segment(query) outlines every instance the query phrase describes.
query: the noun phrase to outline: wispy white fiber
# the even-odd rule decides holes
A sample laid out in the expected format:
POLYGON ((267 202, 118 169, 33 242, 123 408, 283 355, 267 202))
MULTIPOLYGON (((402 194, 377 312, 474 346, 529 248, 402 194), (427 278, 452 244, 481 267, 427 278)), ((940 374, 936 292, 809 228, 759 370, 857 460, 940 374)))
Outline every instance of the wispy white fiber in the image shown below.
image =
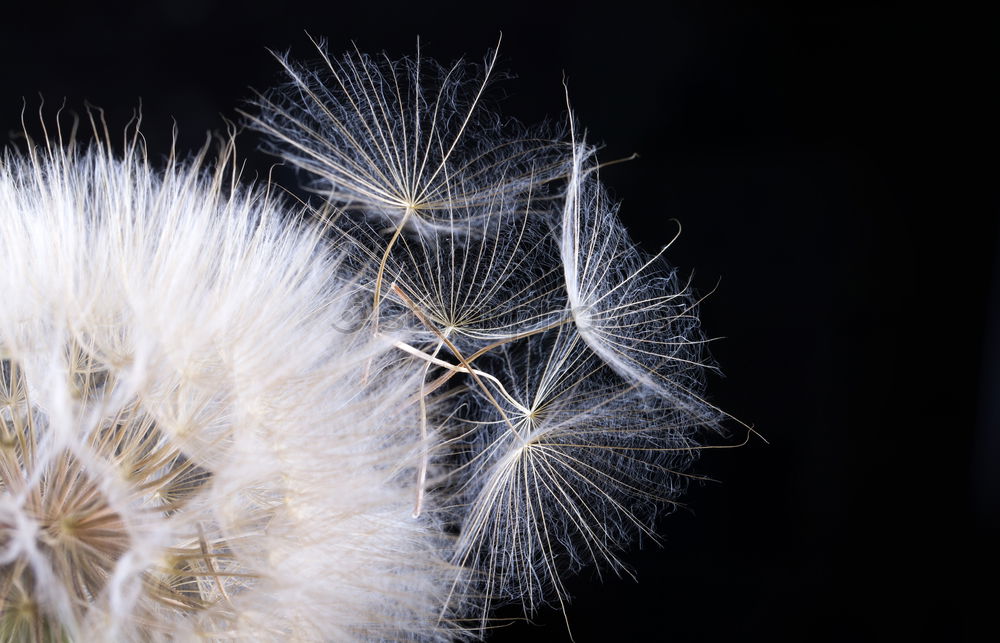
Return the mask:
POLYGON ((417 54, 413 57, 394 61, 384 54, 373 57, 359 52, 339 58, 329 56, 323 43, 316 43, 322 61, 310 67, 278 57, 290 80, 286 86, 258 97, 259 111, 246 114, 254 125, 271 136, 275 151, 308 172, 310 184, 333 202, 416 229, 448 226, 456 209, 492 204, 500 196, 511 198, 532 190, 561 175, 566 163, 566 145, 536 132, 507 123, 480 106, 496 63, 496 52, 486 58, 482 68, 461 60, 447 67, 417 54))
POLYGON ((497 55, 444 67, 418 54, 401 60, 355 52, 336 58, 318 43, 319 63, 309 66, 278 56, 289 81, 258 95, 245 115, 273 152, 298 169, 315 201, 292 209, 274 185, 243 182, 228 141, 216 160, 148 162, 136 131, 118 153, 107 139, 87 148, 55 135, 4 155, 0 169, 0 640, 428 641, 487 636, 498 604, 518 603, 526 614, 568 600, 566 576, 583 567, 629 575, 619 555, 636 538, 657 540, 656 516, 678 504, 695 458, 725 416, 705 399, 705 373, 712 368, 698 314, 698 296, 661 253, 649 256, 630 240, 600 180, 595 150, 575 134, 516 125, 487 108, 497 55))
POLYGON ((494 72, 495 52, 478 70, 466 62, 443 68, 418 56, 400 61, 351 53, 335 59, 320 44, 321 64, 311 68, 280 57, 290 84, 260 98, 250 123, 270 137, 271 150, 306 173, 306 185, 328 202, 346 209, 332 224, 365 271, 358 285, 369 294, 375 317, 409 315, 418 329, 403 352, 422 358, 421 436, 429 445, 420 469, 415 514, 421 513, 423 496, 433 494, 456 535, 452 558, 456 571, 444 608, 471 603, 470 626, 484 634, 496 602, 518 601, 528 614, 540 605, 565 601, 564 574, 589 563, 616 573, 626 572, 617 555, 637 533, 655 539, 654 516, 678 501, 704 429, 717 429, 723 414, 704 399, 704 373, 710 366, 698 316, 698 298, 660 254, 650 257, 631 242, 599 181, 595 150, 582 141, 508 124, 485 107, 484 91, 494 72))
POLYGON ((154 172, 133 139, 123 159, 103 148, 31 146, 25 155, 8 152, 0 165, 0 418, 0 630, 2 640, 349 640, 445 637, 439 615, 448 577, 439 523, 411 517, 413 477, 400 475, 413 457, 418 434, 411 399, 418 391, 417 378, 396 357, 388 336, 335 331, 353 286, 320 228, 276 202, 261 188, 234 186, 228 147, 212 171, 201 157, 154 172))

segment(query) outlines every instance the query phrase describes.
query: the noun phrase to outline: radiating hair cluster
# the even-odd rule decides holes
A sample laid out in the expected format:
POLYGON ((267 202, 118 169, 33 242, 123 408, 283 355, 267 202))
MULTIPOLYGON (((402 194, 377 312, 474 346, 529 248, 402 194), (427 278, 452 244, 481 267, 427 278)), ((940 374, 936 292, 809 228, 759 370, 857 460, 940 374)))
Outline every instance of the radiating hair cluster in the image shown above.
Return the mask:
POLYGON ((654 516, 678 501, 705 430, 718 431, 723 414, 702 397, 708 360, 692 287, 659 254, 648 256, 629 239, 599 178, 595 151, 576 132, 518 126, 483 107, 496 54, 480 65, 350 54, 335 58, 319 43, 319 62, 304 66, 280 57, 288 83, 258 96, 244 114, 272 152, 298 169, 313 197, 294 205, 271 183, 242 180, 230 138, 186 160, 149 161, 136 129, 116 151, 104 134, 90 147, 52 133, 0 159, 0 638, 4 640, 446 640, 487 635, 498 603, 519 602, 526 612, 566 599, 565 575, 586 565, 621 573, 620 551, 639 533, 655 538, 654 516))

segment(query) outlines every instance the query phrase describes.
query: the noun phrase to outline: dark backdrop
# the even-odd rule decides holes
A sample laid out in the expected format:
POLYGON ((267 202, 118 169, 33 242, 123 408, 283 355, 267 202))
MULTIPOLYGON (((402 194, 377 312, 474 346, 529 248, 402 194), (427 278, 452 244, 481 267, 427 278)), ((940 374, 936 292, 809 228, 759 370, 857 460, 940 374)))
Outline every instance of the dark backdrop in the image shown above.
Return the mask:
MULTIPOLYGON (((748 640, 956 640, 970 635, 975 618, 996 602, 970 584, 994 559, 998 497, 998 351, 996 201, 974 203, 968 195, 995 180, 995 163, 972 165, 959 145, 987 151, 993 134, 980 119, 988 106, 964 91, 996 80, 974 74, 986 52, 982 17, 923 15, 889 4, 806 3, 794 10, 771 3, 662 3, 660 15, 611 1, 598 5, 412 2, 402 8, 378 2, 268 3, 185 0, 113 10, 90 4, 68 12, 37 5, 6 10, 0 29, 0 133, 19 130, 22 96, 34 111, 39 93, 80 112, 85 100, 107 109, 109 123, 122 126, 141 97, 145 135, 154 154, 165 154, 173 121, 178 125, 180 150, 192 151, 256 88, 264 89, 281 77, 266 47, 311 56, 304 30, 328 38, 334 53, 350 46, 402 56, 413 52, 418 34, 425 54, 448 62, 464 54, 477 60, 503 35, 500 65, 518 77, 499 84, 504 112, 525 122, 564 118, 563 76, 578 117, 609 160, 638 153, 639 159, 603 171, 632 235, 652 251, 670 239, 677 218, 684 231, 667 256, 704 292, 719 287, 703 306, 703 319, 726 377, 711 381, 711 400, 764 433, 768 440, 704 456, 697 469, 719 481, 690 489, 686 508, 661 520, 662 548, 646 542, 626 555, 639 580, 580 576, 568 585, 575 598, 567 613, 577 641, 622 640, 717 641, 748 640)), ((494 634, 493 641, 567 640, 560 615, 551 609, 494 634)), ((270 164, 249 134, 240 140, 250 171, 264 172, 270 164)))

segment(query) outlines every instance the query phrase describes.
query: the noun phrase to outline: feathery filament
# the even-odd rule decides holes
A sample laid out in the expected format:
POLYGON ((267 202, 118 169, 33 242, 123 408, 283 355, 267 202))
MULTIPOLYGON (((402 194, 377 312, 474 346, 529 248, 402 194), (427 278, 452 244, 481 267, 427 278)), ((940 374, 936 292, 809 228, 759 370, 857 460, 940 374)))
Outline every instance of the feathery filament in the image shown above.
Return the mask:
POLYGON ((317 42, 321 63, 311 68, 279 56, 289 83, 258 96, 247 121, 266 136, 268 149, 301 170, 318 203, 292 210, 267 186, 240 186, 228 141, 214 166, 201 154, 156 171, 134 132, 117 160, 109 143, 84 149, 56 138, 0 160, 0 288, 9 303, 0 309, 0 636, 6 640, 439 640, 484 635, 497 603, 519 601, 527 613, 566 598, 565 575, 585 565, 628 574, 618 554, 637 533, 656 539, 654 516, 679 501, 705 429, 721 432, 722 413, 703 397, 709 362, 693 289, 657 254, 649 257, 630 241, 600 181, 594 148, 571 134, 507 123, 485 106, 496 58, 444 67, 421 56, 399 60, 353 53, 335 59, 317 42))

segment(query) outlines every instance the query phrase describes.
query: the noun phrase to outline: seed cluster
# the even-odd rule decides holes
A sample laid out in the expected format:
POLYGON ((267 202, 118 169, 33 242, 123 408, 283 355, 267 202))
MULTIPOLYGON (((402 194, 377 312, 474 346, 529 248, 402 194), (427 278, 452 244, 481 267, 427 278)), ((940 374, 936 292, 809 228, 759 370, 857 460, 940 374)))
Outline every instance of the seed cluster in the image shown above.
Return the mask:
POLYGON ((292 208, 271 185, 241 187, 230 140, 212 167, 204 155, 154 170, 135 131, 130 130, 120 159, 96 122, 100 145, 81 149, 74 140, 48 140, 0 158, 0 373, 0 640, 445 640, 486 634, 497 603, 519 602, 526 613, 566 598, 564 576, 586 565, 621 573, 620 551, 638 534, 655 539, 655 516, 678 503, 706 429, 719 432, 724 415, 704 398, 705 373, 713 369, 698 316, 699 298, 660 252, 650 256, 630 240, 600 179, 595 149, 583 141, 571 116, 567 130, 512 124, 486 107, 496 53, 481 66, 462 62, 446 67, 417 56, 399 61, 356 53, 333 59, 320 44, 318 65, 300 65, 281 58, 289 82, 258 97, 246 121, 266 136, 268 149, 300 170, 311 199, 292 208))

